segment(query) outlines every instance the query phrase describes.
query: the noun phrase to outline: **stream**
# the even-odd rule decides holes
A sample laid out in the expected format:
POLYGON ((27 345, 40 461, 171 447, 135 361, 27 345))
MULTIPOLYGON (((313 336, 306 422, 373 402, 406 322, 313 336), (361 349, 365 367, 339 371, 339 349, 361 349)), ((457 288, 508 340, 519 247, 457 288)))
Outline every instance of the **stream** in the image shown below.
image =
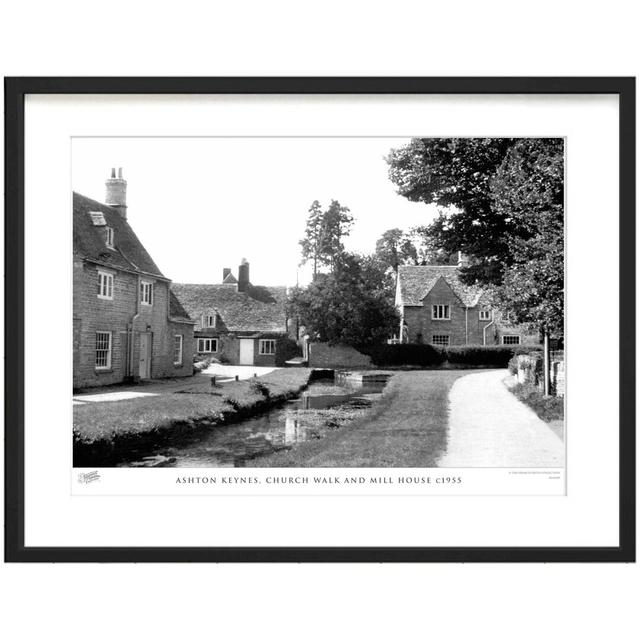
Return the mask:
POLYGON ((385 381, 371 381, 361 384, 344 386, 329 380, 320 380, 311 383, 299 397, 259 415, 230 425, 215 427, 199 433, 187 441, 162 445, 142 458, 121 463, 119 466, 222 467, 244 467, 246 461, 287 449, 307 440, 321 438, 327 431, 337 428, 348 428, 349 423, 365 414, 385 385, 385 381))

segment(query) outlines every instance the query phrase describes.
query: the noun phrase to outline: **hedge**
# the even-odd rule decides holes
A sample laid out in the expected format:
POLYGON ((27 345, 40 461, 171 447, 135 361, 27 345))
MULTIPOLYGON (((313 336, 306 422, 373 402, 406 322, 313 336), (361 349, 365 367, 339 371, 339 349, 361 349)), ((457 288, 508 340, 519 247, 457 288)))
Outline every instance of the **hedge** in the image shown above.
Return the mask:
POLYGON ((373 364, 380 367, 411 366, 436 367, 446 363, 456 365, 505 368, 515 355, 529 353, 540 349, 540 347, 519 345, 489 346, 481 346, 473 345, 449 347, 439 347, 423 344, 397 344, 395 345, 380 345, 368 348, 365 352, 371 356, 373 364))

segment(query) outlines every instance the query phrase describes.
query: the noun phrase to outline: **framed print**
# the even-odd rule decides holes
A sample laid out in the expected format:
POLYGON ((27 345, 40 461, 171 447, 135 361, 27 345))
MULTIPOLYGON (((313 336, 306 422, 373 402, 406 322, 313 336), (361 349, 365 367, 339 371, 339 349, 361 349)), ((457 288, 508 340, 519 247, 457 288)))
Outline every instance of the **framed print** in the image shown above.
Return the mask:
POLYGON ((635 82, 633 78, 9 78, 5 80, 6 252, 6 557, 8 561, 423 562, 635 561, 635 82))

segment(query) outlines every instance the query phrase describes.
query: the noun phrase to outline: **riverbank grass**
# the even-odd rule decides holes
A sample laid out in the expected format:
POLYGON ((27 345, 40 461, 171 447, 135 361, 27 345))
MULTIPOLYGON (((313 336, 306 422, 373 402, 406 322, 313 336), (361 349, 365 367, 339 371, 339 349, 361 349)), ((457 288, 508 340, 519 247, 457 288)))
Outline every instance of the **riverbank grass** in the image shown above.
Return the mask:
POLYGON ((463 370, 424 370, 420 371, 403 371, 395 373, 386 386, 381 397, 362 418, 347 426, 328 433, 320 439, 304 442, 287 451, 282 451, 270 456, 249 461, 248 466, 265 467, 433 467, 446 448, 449 403, 448 393, 455 380, 470 372, 463 370))
POLYGON ((73 432, 75 445, 79 446, 112 441, 119 438, 148 435, 180 424, 180 428, 213 425, 231 421, 237 416, 274 405, 296 395, 308 384, 312 369, 278 369, 258 378, 240 381, 233 381, 212 388, 210 377, 198 375, 178 388, 158 395, 111 402, 88 403, 74 406, 73 432))

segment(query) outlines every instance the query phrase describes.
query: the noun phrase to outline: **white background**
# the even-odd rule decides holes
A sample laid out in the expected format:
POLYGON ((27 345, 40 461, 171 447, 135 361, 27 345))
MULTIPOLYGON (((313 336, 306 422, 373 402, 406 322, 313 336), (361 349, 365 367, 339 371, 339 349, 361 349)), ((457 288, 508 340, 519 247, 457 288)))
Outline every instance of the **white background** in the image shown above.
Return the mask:
MULTIPOLYGON (((614 275, 601 267, 601 259, 617 264, 618 113, 617 96, 320 96, 27 96, 25 119, 25 333, 36 337, 42 330, 42 309, 57 309, 46 316, 46 333, 57 337, 47 345, 47 360, 56 363, 56 373, 42 386, 42 346, 39 340, 28 340, 25 349, 25 541, 28 546, 513 546, 615 546, 618 541, 618 445, 615 421, 618 400, 617 299, 614 275), (104 496, 83 499, 70 495, 71 355, 71 260, 71 241, 70 140, 72 135, 239 135, 259 132, 268 135, 342 135, 447 136, 452 131, 465 136, 566 136, 567 230, 567 446, 568 496, 548 496, 548 483, 540 476, 527 499, 512 496, 522 478, 512 475, 500 482, 485 480, 486 496, 418 497, 371 496, 359 498, 345 495, 344 486, 325 491, 341 498, 304 498, 306 490, 286 499, 276 495, 235 499, 223 496, 173 497, 168 492, 149 500, 146 488, 132 479, 130 497, 121 500, 104 496), (598 363, 607 378, 592 375, 593 328, 583 312, 594 304, 594 291, 607 291, 609 309, 608 348, 598 353, 598 363), (58 257, 46 262, 47 278, 58 286, 42 288, 43 258, 54 244, 58 257), (42 405, 55 420, 43 420, 42 405), (597 403, 584 403, 584 398, 599 398, 597 403)), ((111 471, 103 480, 106 491, 120 492, 111 471)), ((134 478, 157 471, 146 469, 126 473, 134 478)), ((157 222, 170 230, 171 219, 157 222)), ((127 216, 135 225, 135 210, 127 216)))
MULTIPOLYGON (((4 75, 347 75, 637 75, 637 20, 628 2, 591 3, 541 2, 516 6, 512 2, 456 3, 340 3, 326 1, 304 12, 300 3, 241 3, 234 12, 231 3, 100 3, 20 3, 3 10, 2 58, 4 75)), ((252 637, 418 637, 459 638, 622 637, 637 631, 638 566, 579 565, 331 566, 15 566, 2 567, 2 620, 12 638, 50 637, 101 638, 144 636, 245 638, 252 637)))

